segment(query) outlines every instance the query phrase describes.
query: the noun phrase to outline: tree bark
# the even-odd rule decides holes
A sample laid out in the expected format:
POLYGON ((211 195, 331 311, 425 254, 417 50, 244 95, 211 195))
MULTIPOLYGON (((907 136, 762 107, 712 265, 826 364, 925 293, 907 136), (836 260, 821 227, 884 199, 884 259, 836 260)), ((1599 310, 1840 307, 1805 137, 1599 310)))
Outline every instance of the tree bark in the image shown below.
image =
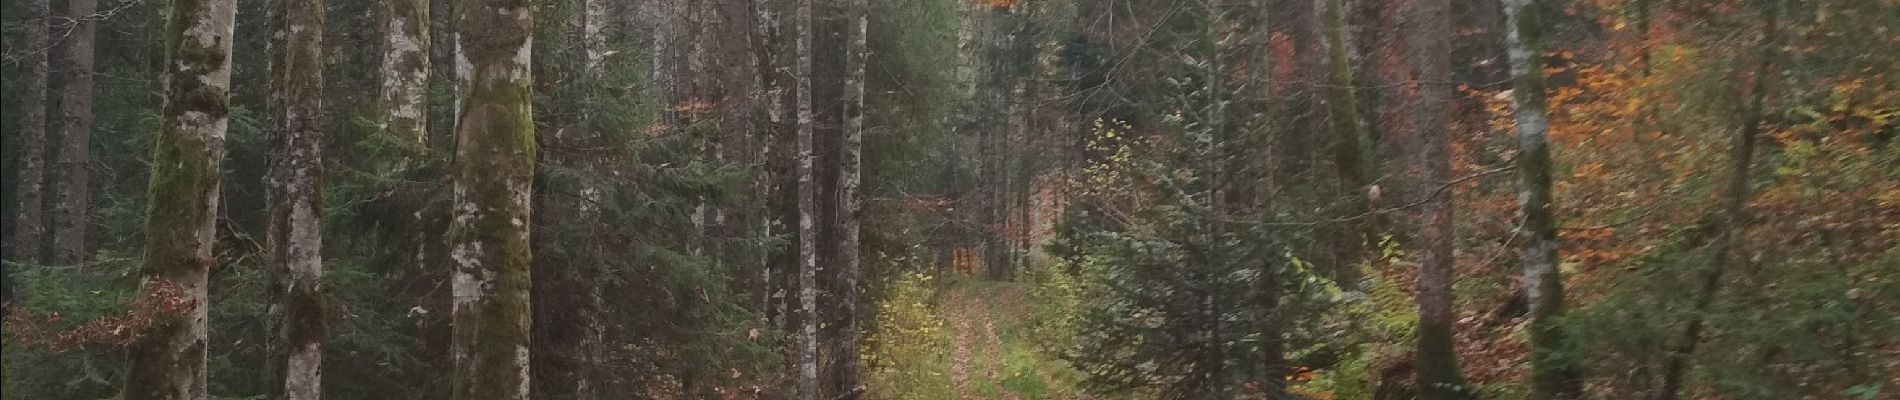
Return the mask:
POLYGON ((1557 228, 1552 209, 1552 160, 1548 139, 1548 124, 1540 40, 1544 29, 1551 23, 1544 18, 1548 6, 1532 0, 1503 0, 1506 23, 1506 50, 1513 77, 1513 95, 1517 142, 1518 201, 1524 218, 1522 230, 1527 234, 1522 256, 1523 284, 1529 319, 1532 350, 1532 397, 1538 399, 1575 399, 1581 397, 1581 384, 1563 332, 1557 324, 1563 314, 1564 290, 1558 263, 1557 228))
POLYGON ((836 225, 839 238, 836 275, 838 291, 832 295, 838 306, 835 320, 837 336, 832 339, 830 373, 835 384, 829 397, 845 397, 859 390, 859 363, 857 350, 859 306, 858 288, 860 269, 860 224, 861 200, 859 191, 862 168, 862 143, 864 132, 865 79, 867 62, 868 0, 851 0, 847 6, 850 40, 845 56, 845 98, 842 105, 844 126, 839 168, 836 225))
POLYGON ((269 213, 267 236, 271 276, 270 295, 273 301, 267 313, 274 332, 268 346, 273 377, 268 398, 275 400, 321 400, 322 343, 327 329, 323 297, 319 195, 322 140, 322 117, 324 0, 281 0, 273 4, 271 56, 271 107, 273 152, 267 178, 269 213))
MULTIPOLYGON (((758 64, 760 86, 764 91, 765 100, 757 111, 764 124, 758 138, 760 144, 759 155, 766 165, 755 184, 761 188, 764 231, 766 237, 795 236, 797 231, 789 227, 797 217, 795 163, 795 144, 785 119, 787 96, 795 96, 796 89, 788 87, 790 54, 782 49, 786 35, 782 32, 778 4, 771 0, 756 0, 753 5, 757 19, 753 33, 761 44, 755 48, 755 58, 758 64)), ((789 275, 797 268, 796 253, 774 249, 764 252, 760 295, 761 319, 777 331, 789 333, 788 292, 793 281, 789 275)))
MULTIPOLYGON (((1370 137, 1355 85, 1354 68, 1350 55, 1352 48, 1348 36, 1349 25, 1346 19, 1347 0, 1320 0, 1328 84, 1325 93, 1333 137, 1333 161, 1338 177, 1340 191, 1345 201, 1340 210, 1340 217, 1353 218, 1370 211, 1372 202, 1368 192, 1371 172, 1370 137)), ((1335 281, 1343 290, 1357 290, 1363 277, 1361 269, 1367 260, 1369 222, 1362 220, 1347 220, 1334 227, 1333 249, 1336 266, 1335 281)))
MULTIPOLYGON (((29 19, 22 25, 21 44, 28 51, 20 61, 22 68, 20 100, 22 104, 17 145, 20 149, 15 200, 16 216, 6 241, 6 260, 18 263, 41 264, 46 231, 44 207, 47 134, 48 59, 46 49, 50 44, 48 32, 50 9, 48 0, 29 0, 24 11, 29 19)), ((12 300, 16 294, 10 275, 0 289, 6 292, 0 296, 0 302, 12 300)))
POLYGON ((1681 395, 1683 381, 1706 324, 1706 314, 1712 307, 1728 268, 1747 263, 1746 258, 1738 255, 1746 230, 1746 210, 1755 136, 1759 136, 1763 122, 1763 108, 1769 87, 1767 82, 1772 76, 1773 57, 1778 36, 1780 0, 1761 1, 1763 31, 1758 43, 1758 52, 1747 103, 1742 107, 1740 122, 1729 148, 1729 169, 1722 196, 1722 204, 1714 220, 1720 230, 1712 249, 1710 269, 1704 274, 1697 290, 1692 314, 1675 346, 1667 354, 1657 400, 1675 400, 1681 395))
POLYGON ((429 32, 430 10, 427 0, 387 0, 382 3, 381 68, 380 100, 387 118, 381 122, 386 132, 404 140, 418 152, 426 151, 429 141, 427 93, 431 67, 429 57, 430 37, 429 32))
POLYGON ((143 295, 161 305, 154 315, 156 324, 129 347, 129 365, 122 398, 128 400, 194 400, 206 397, 206 345, 207 275, 217 260, 213 255, 219 204, 221 163, 228 120, 235 0, 174 0, 170 6, 166 36, 168 47, 164 83, 166 100, 160 115, 161 127, 152 152, 142 288, 143 295))
POLYGON ((61 102, 61 141, 59 160, 62 177, 55 182, 58 197, 52 217, 55 228, 52 246, 52 261, 61 264, 78 264, 87 260, 89 253, 87 239, 90 222, 90 152, 89 143, 93 120, 92 113, 95 35, 96 29, 96 0, 69 0, 67 17, 71 19, 72 27, 60 46, 67 64, 63 74, 64 82, 61 102))
POLYGON ((529 358, 531 262, 530 235, 532 184, 535 167, 535 134, 532 118, 531 65, 533 18, 528 0, 479 1, 466 0, 456 3, 459 62, 469 73, 457 75, 465 94, 458 117, 456 155, 453 169, 454 195, 453 219, 448 236, 453 264, 453 398, 457 400, 492 399, 524 400, 529 392, 529 358))
POLYGON ((793 22, 796 33, 793 79, 796 87, 796 157, 798 228, 798 252, 799 330, 796 354, 796 400, 817 400, 819 396, 817 330, 819 323, 816 312, 818 292, 816 277, 817 270, 816 189, 813 167, 813 152, 812 45, 813 39, 812 0, 795 0, 793 22))
POLYGON ((1450 89, 1450 57, 1451 23, 1448 0, 1384 0, 1381 5, 1380 27, 1383 39, 1375 51, 1380 99, 1383 105, 1378 118, 1396 153, 1400 188, 1399 204, 1416 205, 1396 213, 1409 229, 1404 242, 1407 260, 1418 265, 1417 298, 1419 321, 1415 372, 1421 400, 1463 399, 1472 397, 1460 371, 1454 347, 1453 268, 1453 184, 1451 180, 1450 89))

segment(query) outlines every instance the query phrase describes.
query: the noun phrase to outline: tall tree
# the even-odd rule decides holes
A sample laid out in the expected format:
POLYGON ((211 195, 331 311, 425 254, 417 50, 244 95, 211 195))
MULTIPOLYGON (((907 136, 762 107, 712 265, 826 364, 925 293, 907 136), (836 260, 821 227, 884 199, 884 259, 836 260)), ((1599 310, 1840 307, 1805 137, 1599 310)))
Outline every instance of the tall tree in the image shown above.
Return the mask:
MULTIPOLYGON (((20 61, 23 67, 20 100, 23 105, 20 114, 17 145, 20 149, 15 202, 16 216, 6 241, 6 261, 34 264, 42 262, 45 229, 44 201, 45 163, 47 140, 47 120, 48 60, 46 49, 51 44, 48 33, 50 9, 48 0, 29 0, 24 11, 29 17, 23 26, 20 39, 27 51, 20 61)), ((12 287, 0 287, 7 291, 0 301, 11 300, 12 287)), ((0 285, 11 286, 10 280, 0 285)))
POLYGON ((996 2, 981 5, 989 14, 984 17, 988 36, 980 54, 983 60, 982 79, 977 88, 979 105, 976 113, 979 166, 979 176, 977 190, 979 206, 972 207, 982 247, 982 263, 985 275, 992 279, 1007 279, 1010 272, 1005 241, 1007 208, 1005 201, 1008 189, 1007 154, 1011 151, 1007 142, 1013 108, 1012 101, 1018 75, 1028 67, 1024 53, 1027 49, 1016 46, 1021 39, 1018 34, 1026 18, 1014 11, 1010 2, 996 2))
POLYGON ((386 113, 381 123, 386 131, 414 146, 416 151, 426 150, 429 135, 427 93, 431 67, 429 58, 430 36, 430 12, 428 0, 387 0, 381 2, 381 63, 380 101, 386 113))
MULTIPOLYGON (((554 168, 539 169, 534 217, 533 338, 534 397, 550 399, 592 399, 599 396, 597 374, 604 331, 602 316, 604 278, 603 241, 591 239, 606 234, 609 224, 602 221, 603 189, 598 178, 556 173, 554 168)), ((557 91, 575 98, 564 102, 559 95, 540 98, 547 107, 537 109, 538 124, 549 134, 541 136, 541 165, 579 171, 601 171, 606 164, 595 149, 604 147, 602 123, 598 117, 597 90, 604 82, 602 61, 607 53, 604 36, 606 9, 603 0, 575 0, 538 15, 542 22, 537 52, 535 75, 543 86, 558 85, 557 91), (576 50, 563 54, 559 49, 576 50)))
POLYGON ((271 276, 270 295, 274 298, 268 314, 275 331, 269 346, 271 360, 269 367, 274 374, 269 390, 271 400, 321 400, 322 343, 327 332, 322 277, 320 186, 319 182, 322 157, 323 40, 325 0, 281 0, 273 3, 272 24, 270 102, 273 146, 267 180, 269 211, 267 238, 271 276))
POLYGON ((1720 206, 1706 223, 1712 224, 1718 235, 1712 244, 1709 269, 1702 276, 1695 295, 1692 313, 1676 343, 1666 356, 1661 383, 1657 396, 1657 400, 1676 400, 1680 395, 1685 375, 1690 366, 1690 359, 1702 339, 1706 316, 1713 305, 1727 271, 1748 262, 1746 258, 1739 255, 1747 226, 1745 206, 1750 192, 1750 170, 1753 164, 1754 142, 1762 129, 1764 104, 1770 87, 1768 83, 1775 75, 1772 70, 1779 32, 1779 16, 1781 5, 1779 0, 1760 0, 1753 3, 1760 7, 1762 30, 1758 40, 1755 64, 1747 79, 1747 101, 1741 106, 1740 117, 1728 150, 1728 170, 1723 185, 1720 206))
POLYGON ((161 126, 152 151, 143 267, 143 295, 164 306, 154 315, 155 323, 129 348, 130 363, 121 398, 128 400, 193 400, 206 398, 206 384, 208 273, 217 260, 214 256, 225 133, 228 123, 235 0, 171 1, 166 31, 167 57, 164 75, 164 105, 160 115, 161 126))
POLYGON ((456 3, 456 33, 460 47, 458 65, 468 72, 457 76, 465 96, 460 102, 452 178, 454 183, 453 220, 447 237, 453 262, 453 358, 455 366, 451 385, 454 399, 526 399, 529 391, 530 278, 531 250, 529 241, 536 148, 533 122, 530 61, 533 26, 531 3, 526 0, 485 1, 465 0, 456 3))
POLYGON ((1533 0, 1504 0, 1504 11, 1506 18, 1506 50, 1513 77, 1513 97, 1517 145, 1518 199, 1523 220, 1522 229, 1528 236, 1522 254, 1522 276, 1529 319, 1532 350, 1532 388, 1534 399, 1575 399, 1582 395, 1573 354, 1567 354, 1567 342, 1557 323, 1563 314, 1564 288, 1558 264, 1557 228, 1552 209, 1552 160, 1548 137, 1548 122, 1541 48, 1543 31, 1550 23, 1544 16, 1548 6, 1533 0))
MULTIPOLYGON (((765 98, 756 111, 763 126, 756 139, 760 142, 759 155, 764 162, 765 171, 759 174, 755 185, 762 189, 765 237, 777 237, 797 233, 789 227, 796 219, 795 151, 791 131, 786 123, 786 104, 789 97, 796 97, 796 90, 790 86, 790 52, 783 50, 785 38, 777 7, 783 3, 772 0, 757 0, 752 3, 756 17, 753 34, 759 44, 754 50, 759 76, 759 85, 765 98)), ((764 256, 759 298, 761 319, 780 332, 788 332, 789 310, 787 295, 793 281, 789 275, 797 268, 796 252, 770 251, 764 256)))
MULTIPOLYGON (((604 291, 606 268, 600 257, 602 251, 596 243, 584 249, 586 257, 580 264, 581 301, 576 310, 581 336, 575 346, 579 355, 574 373, 574 400, 588 400, 598 398, 604 380, 600 374, 602 354, 605 348, 604 291)), ((605 82, 605 58, 608 53, 605 28, 609 22, 606 0, 582 0, 578 38, 583 49, 582 81, 593 87, 605 82)), ((601 217, 602 190, 592 182, 583 182, 577 207, 578 221, 587 221, 589 227, 598 227, 595 223, 601 217)), ((605 137, 594 112, 584 104, 580 120, 579 142, 588 145, 600 145, 605 137)), ((600 165, 596 158, 583 156, 582 165, 600 165)))
POLYGON ((837 290, 833 297, 837 307, 835 320, 837 336, 832 339, 830 373, 833 379, 832 397, 854 397, 860 390, 859 367, 857 346, 859 331, 859 304, 858 287, 861 261, 859 216, 861 211, 860 184, 862 168, 862 144, 864 132, 865 77, 867 60, 868 0, 851 0, 847 5, 847 20, 850 39, 845 55, 845 97, 842 105, 844 126, 841 146, 837 196, 836 228, 839 239, 836 261, 837 290))
POLYGON ((795 353, 795 373, 796 400, 815 400, 819 398, 817 328, 819 324, 816 312, 818 292, 817 283, 817 228, 815 224, 817 216, 817 182, 814 178, 813 149, 812 49, 814 24, 812 18, 812 0, 794 0, 793 29, 796 35, 794 53, 795 60, 792 75, 796 93, 796 152, 798 247, 797 289, 798 293, 798 341, 795 353))
POLYGON ((67 6, 68 30, 59 44, 64 60, 60 123, 61 143, 59 157, 61 176, 56 182, 57 199, 52 217, 54 228, 52 261, 61 264, 76 264, 86 260, 88 253, 87 235, 90 225, 90 184, 91 172, 90 135, 94 118, 92 107, 93 99, 94 58, 96 25, 101 17, 96 15, 96 0, 69 0, 67 6))
POLYGON ((1450 58, 1451 24, 1448 0, 1387 0, 1380 2, 1380 42, 1374 51, 1381 106, 1378 117, 1382 133, 1391 140, 1400 191, 1398 216, 1406 226, 1404 248, 1408 260, 1418 266, 1416 297, 1419 319, 1414 367, 1421 400, 1463 399, 1470 396, 1458 364, 1454 347, 1453 256, 1453 221, 1450 118, 1451 113, 1450 58))
POLYGON ((1368 192, 1372 167, 1369 133, 1360 101, 1360 93, 1355 89, 1355 64, 1351 62, 1353 46, 1349 41, 1347 14, 1348 0, 1320 0, 1319 25, 1322 30, 1327 82, 1324 103, 1327 107, 1333 141, 1333 163, 1338 176, 1340 191, 1345 198, 1340 217, 1345 218, 1335 229, 1333 243, 1335 261, 1338 265, 1335 279, 1341 287, 1350 290, 1357 289, 1362 275, 1360 271, 1367 257, 1369 224, 1363 220, 1363 214, 1371 211, 1372 200, 1368 192))

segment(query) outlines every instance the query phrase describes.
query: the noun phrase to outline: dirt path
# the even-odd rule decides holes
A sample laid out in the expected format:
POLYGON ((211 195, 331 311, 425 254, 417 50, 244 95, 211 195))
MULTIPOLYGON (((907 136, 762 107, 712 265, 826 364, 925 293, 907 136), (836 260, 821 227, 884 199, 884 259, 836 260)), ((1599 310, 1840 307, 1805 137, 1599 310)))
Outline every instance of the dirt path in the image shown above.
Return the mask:
POLYGON ((969 370, 972 344, 970 323, 971 319, 967 313, 964 291, 960 289, 952 289, 945 301, 946 315, 951 322, 954 336, 951 371, 954 398, 960 400, 969 398, 969 370))
POLYGON ((1028 300, 1023 288, 1006 284, 985 283, 977 284, 964 283, 951 286, 945 291, 936 310, 946 319, 953 341, 949 370, 954 400, 993 399, 1010 400, 1033 399, 1066 399, 1083 398, 1073 393, 1073 379, 1058 378, 1052 369, 1063 368, 1046 359, 1027 343, 1020 340, 1022 333, 1013 331, 1024 329, 1028 311, 1024 302, 1028 300))

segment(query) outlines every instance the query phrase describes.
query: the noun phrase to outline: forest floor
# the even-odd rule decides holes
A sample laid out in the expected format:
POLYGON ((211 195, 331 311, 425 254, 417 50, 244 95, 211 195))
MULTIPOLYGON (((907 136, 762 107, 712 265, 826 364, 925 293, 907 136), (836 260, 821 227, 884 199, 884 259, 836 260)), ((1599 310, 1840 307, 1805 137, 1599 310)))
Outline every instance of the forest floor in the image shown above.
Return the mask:
POLYGON ((1028 284, 958 279, 949 283, 934 306, 934 311, 946 321, 953 339, 950 369, 954 399, 1084 399, 1076 385, 1082 376, 1079 372, 1037 348, 1029 336, 1033 302, 1027 291, 1028 284))

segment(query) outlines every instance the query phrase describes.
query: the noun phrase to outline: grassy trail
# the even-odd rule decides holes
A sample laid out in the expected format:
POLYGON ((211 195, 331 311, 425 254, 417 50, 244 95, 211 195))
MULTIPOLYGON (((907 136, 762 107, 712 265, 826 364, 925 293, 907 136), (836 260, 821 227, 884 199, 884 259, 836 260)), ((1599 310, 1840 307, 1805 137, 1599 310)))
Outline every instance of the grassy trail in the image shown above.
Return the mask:
POLYGON ((953 399, 1002 399, 1006 400, 1049 399, 1083 399, 1074 385, 1080 374, 1063 363, 1037 350, 1028 338, 1029 318, 1033 310, 1024 284, 966 280, 949 283, 934 308, 950 325, 953 344, 950 369, 954 388, 953 399))

